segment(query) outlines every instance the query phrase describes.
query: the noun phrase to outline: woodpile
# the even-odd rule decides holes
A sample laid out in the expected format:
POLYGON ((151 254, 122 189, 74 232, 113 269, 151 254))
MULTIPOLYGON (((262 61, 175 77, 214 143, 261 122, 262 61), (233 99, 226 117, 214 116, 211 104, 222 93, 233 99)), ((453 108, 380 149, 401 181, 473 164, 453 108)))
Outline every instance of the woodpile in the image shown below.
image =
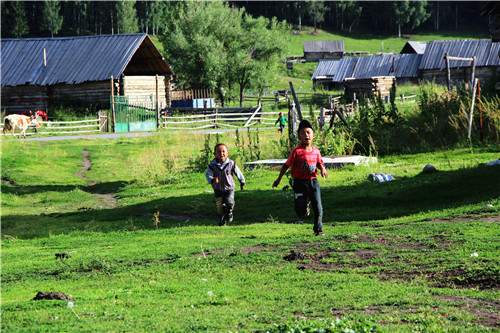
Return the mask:
POLYGON ((363 78, 348 78, 344 79, 345 95, 351 98, 365 96, 365 98, 369 98, 375 96, 377 96, 380 91, 381 97, 389 96, 391 87, 396 84, 396 78, 393 76, 377 76, 379 77, 363 78))

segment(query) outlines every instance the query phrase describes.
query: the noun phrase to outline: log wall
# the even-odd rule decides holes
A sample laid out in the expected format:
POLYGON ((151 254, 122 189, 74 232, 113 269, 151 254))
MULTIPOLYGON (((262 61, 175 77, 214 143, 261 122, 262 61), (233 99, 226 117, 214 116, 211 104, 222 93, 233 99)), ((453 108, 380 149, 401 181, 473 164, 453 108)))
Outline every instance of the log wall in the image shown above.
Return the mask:
MULTIPOLYGON (((435 69, 433 70, 422 70, 423 80, 428 81, 435 81, 435 83, 442 85, 447 85, 446 73, 446 69, 441 70, 435 69)), ((496 75, 500 74, 500 67, 475 67, 475 77, 480 79, 481 82, 491 81, 496 75)), ((450 71, 450 77, 452 82, 466 82, 470 81, 471 75, 471 67, 463 67, 458 69, 453 67, 450 71)))
POLYGON ((59 84, 49 87, 49 98, 59 101, 70 103, 94 105, 98 104, 103 108, 108 108, 110 104, 110 98, 111 90, 109 81, 101 81, 97 82, 88 82, 76 85, 59 84))
POLYGON ((5 111, 8 113, 17 113, 29 110, 40 110, 47 111, 47 88, 40 86, 33 86, 25 85, 27 86, 7 87, 3 87, 1 91, 1 112, 5 111))
MULTIPOLYGON (((123 76, 120 83, 120 95, 131 96, 149 96, 151 95, 156 96, 156 76, 123 76)), ((170 83, 166 76, 158 76, 158 102, 161 107, 171 106, 170 93, 170 83)))

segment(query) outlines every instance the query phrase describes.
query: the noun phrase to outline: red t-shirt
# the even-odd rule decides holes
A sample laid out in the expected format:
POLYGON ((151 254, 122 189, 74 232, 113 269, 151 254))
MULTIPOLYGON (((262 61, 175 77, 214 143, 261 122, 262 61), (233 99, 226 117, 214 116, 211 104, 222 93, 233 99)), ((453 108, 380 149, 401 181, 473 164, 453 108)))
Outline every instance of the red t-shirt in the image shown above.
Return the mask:
POLYGON ((318 173, 317 168, 317 164, 324 164, 321 155, 320 151, 316 148, 312 146, 312 151, 308 152, 302 145, 297 145, 291 152, 285 164, 291 168, 291 174, 292 178, 303 179, 312 179, 317 178, 318 173))

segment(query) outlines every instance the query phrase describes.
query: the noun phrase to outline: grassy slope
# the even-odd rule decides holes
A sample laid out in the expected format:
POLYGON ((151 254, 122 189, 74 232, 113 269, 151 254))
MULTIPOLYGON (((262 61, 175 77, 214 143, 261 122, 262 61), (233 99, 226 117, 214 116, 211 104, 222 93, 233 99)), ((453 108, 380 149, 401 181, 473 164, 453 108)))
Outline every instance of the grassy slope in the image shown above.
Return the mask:
POLYGON ((374 166, 330 170, 330 180, 321 179, 327 236, 321 239, 313 238, 310 218, 297 225, 290 192, 269 189, 278 172, 261 170, 246 172, 247 186, 245 192, 237 191, 236 221, 231 227, 215 227, 213 194, 202 173, 184 174, 177 183, 140 185, 147 164, 159 147, 181 160, 202 149, 203 140, 174 135, 111 141, 93 140, 41 143, 6 140, 2 143, 2 177, 16 184, 2 183, 2 328, 19 333, 35 325, 41 330, 68 331, 78 326, 90 331, 169 331, 262 331, 273 328, 272 323, 283 324, 296 317, 313 321, 317 318, 346 317, 348 327, 377 325, 388 331, 442 330, 485 331, 484 326, 494 326, 499 272, 499 221, 487 216, 498 216, 500 201, 496 185, 500 182, 498 168, 480 165, 499 157, 499 147, 480 147, 427 154, 386 157, 374 166), (39 290, 60 292, 74 296, 75 313, 60 301, 31 301, 39 290), (381 184, 367 182, 366 175, 375 171, 395 174, 397 181, 381 184), (82 150, 89 151, 92 165, 83 179, 75 176, 82 169, 82 150), (427 175, 419 174, 426 163, 433 163, 441 172, 427 175), (71 252, 72 258, 65 261, 55 260, 54 253, 71 252), (284 260, 292 251, 304 253, 303 260, 284 260), (112 194, 118 201, 116 207, 102 199, 102 194, 112 194), (158 231, 153 224, 152 213, 162 212, 158 231), (177 152, 181 142, 187 153, 177 152))

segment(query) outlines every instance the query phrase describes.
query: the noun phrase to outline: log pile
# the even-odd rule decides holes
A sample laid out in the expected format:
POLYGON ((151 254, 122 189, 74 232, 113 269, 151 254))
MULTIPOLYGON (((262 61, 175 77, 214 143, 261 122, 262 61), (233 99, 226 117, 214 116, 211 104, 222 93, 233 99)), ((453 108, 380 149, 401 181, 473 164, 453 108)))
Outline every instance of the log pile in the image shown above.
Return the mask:
POLYGON ((389 96, 391 87, 396 84, 396 78, 393 76, 377 76, 379 77, 363 78, 348 78, 344 79, 345 92, 346 96, 353 98, 355 93, 356 97, 357 98, 364 95, 366 99, 378 95, 379 91, 380 91, 381 96, 389 96))

